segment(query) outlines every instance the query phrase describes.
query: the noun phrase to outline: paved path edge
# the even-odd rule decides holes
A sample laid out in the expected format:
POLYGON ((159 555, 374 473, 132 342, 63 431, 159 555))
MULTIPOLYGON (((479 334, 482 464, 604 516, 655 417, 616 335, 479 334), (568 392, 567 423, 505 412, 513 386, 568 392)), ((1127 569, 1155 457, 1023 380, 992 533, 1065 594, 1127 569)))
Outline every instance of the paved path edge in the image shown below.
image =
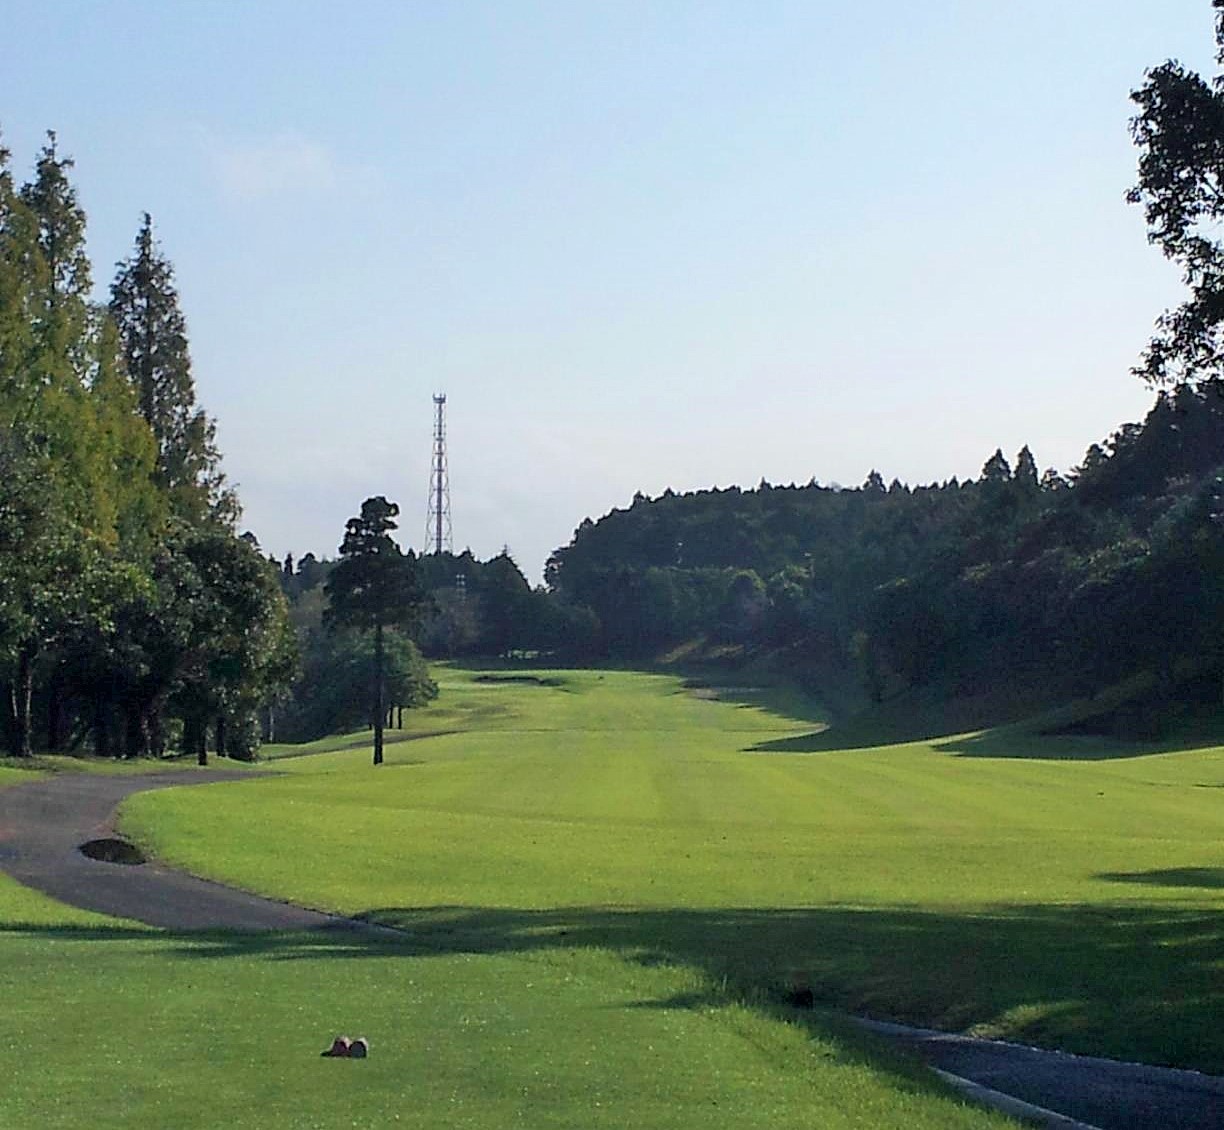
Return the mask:
POLYGON ((1038 1106, 939 1068, 931 1067, 933 1073, 976 1103, 991 1108, 1011 1117, 1034 1124, 1048 1130, 1099 1130, 1099 1128, 1043 1107, 1038 1106))

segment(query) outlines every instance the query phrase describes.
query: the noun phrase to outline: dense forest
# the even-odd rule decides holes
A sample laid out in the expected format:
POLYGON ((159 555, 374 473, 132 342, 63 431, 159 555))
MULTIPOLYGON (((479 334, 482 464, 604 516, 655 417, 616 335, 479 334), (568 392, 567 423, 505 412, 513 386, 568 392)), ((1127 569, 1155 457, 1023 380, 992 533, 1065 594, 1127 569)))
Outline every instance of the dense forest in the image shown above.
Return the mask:
POLYGON ((9 751, 21 757, 36 749, 89 748, 101 755, 158 755, 172 748, 204 757, 209 733, 216 750, 249 758, 259 742, 263 707, 282 693, 295 670, 296 654, 284 599, 252 537, 235 535, 238 504, 221 471, 212 421, 196 403, 186 329, 171 269, 145 214, 129 257, 117 265, 106 304, 95 303, 83 212, 70 177, 72 166, 50 133, 30 181, 18 186, 0 146, 0 663, 9 751))
POLYGON ((634 498, 632 505, 580 526, 570 544, 551 555, 547 583, 557 599, 589 610, 597 624, 597 649, 606 656, 641 658, 698 638, 734 657, 775 652, 791 671, 816 679, 853 669, 864 692, 876 702, 927 685, 949 694, 982 692, 1003 683, 1041 685, 1044 694, 1086 694, 1137 675, 1148 675, 1172 696, 1186 694, 1189 683, 1210 685, 1218 699, 1224 655, 1224 396, 1214 385, 1160 393, 1144 423, 1122 427, 1066 477, 1051 470, 1041 475, 1027 447, 1010 464, 1000 451, 988 458, 977 480, 911 487, 873 473, 860 488, 769 486, 634 498))
MULTIPOLYGON (((388 708, 398 720, 400 710, 430 701, 438 693, 423 658, 508 657, 564 652, 566 658, 583 658, 592 653, 586 646, 580 656, 573 646, 585 627, 587 643, 594 644, 594 617, 585 611, 572 615, 542 589, 533 589, 507 551, 483 562, 467 551, 411 557, 421 593, 410 631, 397 630, 387 633, 384 682, 388 708)), ((301 652, 301 676, 275 710, 276 735, 286 740, 302 741, 367 724, 375 659, 372 639, 358 634, 337 634, 328 627, 329 589, 338 562, 306 553, 296 560, 289 554, 279 566, 279 576, 301 652)))
MULTIPOLYGON (((1172 60, 1150 70, 1132 97, 1138 111, 1130 126, 1139 152, 1138 180, 1127 199, 1143 207, 1150 242, 1180 268, 1189 297, 1163 316, 1134 373, 1160 391, 1145 420, 1122 426, 1066 476, 1039 468, 1026 446, 1011 465, 999 450, 987 460, 977 480, 911 487, 873 472, 858 490, 771 486, 635 499, 630 507, 582 525, 546 565, 547 586, 558 603, 593 616, 595 649, 606 656, 641 657, 696 639, 731 656, 770 655, 801 677, 826 686, 851 670, 862 694, 877 702, 922 692, 943 698, 1006 691, 1017 709, 1113 689, 1105 724, 1126 735, 1154 730, 1199 703, 1219 707, 1224 676, 1224 250, 1219 172, 1224 159, 1224 76, 1209 81, 1172 60)), ((1216 0, 1218 60, 1224 65, 1224 0, 1216 0)))
POLYGON ((117 265, 106 303, 96 303, 85 241, 86 219, 70 177, 73 164, 50 133, 30 183, 18 186, 0 147, 0 664, 9 752, 20 757, 39 749, 128 757, 184 752, 206 761, 208 751, 251 759, 262 741, 278 735, 300 739, 373 724, 379 737, 386 719, 437 694, 414 642, 425 603, 414 554, 403 554, 389 535, 397 508, 382 498, 367 500, 362 513, 382 507, 377 531, 351 520, 337 562, 316 562, 307 554, 297 571, 264 558, 254 535, 236 533, 240 507, 222 472, 213 422, 196 403, 187 331, 170 265, 145 214, 130 256, 117 265))

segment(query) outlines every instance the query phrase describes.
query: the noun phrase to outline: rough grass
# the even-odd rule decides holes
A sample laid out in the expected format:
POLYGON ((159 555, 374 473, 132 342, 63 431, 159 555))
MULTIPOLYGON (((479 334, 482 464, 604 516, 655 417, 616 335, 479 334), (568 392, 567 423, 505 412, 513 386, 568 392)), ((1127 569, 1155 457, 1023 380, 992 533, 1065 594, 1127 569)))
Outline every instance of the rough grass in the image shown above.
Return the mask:
POLYGON ((752 688, 697 695, 673 678, 612 672, 551 672, 557 685, 476 682, 473 673, 449 670, 438 706, 411 715, 412 734, 447 733, 391 746, 382 769, 367 768, 369 745, 283 763, 287 776, 209 789, 149 793, 128 804, 123 828, 159 853, 198 871, 317 906, 370 915, 408 928, 423 951, 443 955, 551 955, 589 949, 682 967, 749 1000, 765 998, 795 977, 807 978, 821 1003, 890 1018, 1153 1062, 1224 1071, 1224 1034, 1218 1024, 1224 963, 1224 749, 1150 753, 1132 744, 1006 731, 838 751, 836 731, 814 732, 813 718, 777 715, 752 688))
POLYGON ((0 764, 0 787, 32 780, 37 776, 42 775, 39 771, 10 765, 0 764))

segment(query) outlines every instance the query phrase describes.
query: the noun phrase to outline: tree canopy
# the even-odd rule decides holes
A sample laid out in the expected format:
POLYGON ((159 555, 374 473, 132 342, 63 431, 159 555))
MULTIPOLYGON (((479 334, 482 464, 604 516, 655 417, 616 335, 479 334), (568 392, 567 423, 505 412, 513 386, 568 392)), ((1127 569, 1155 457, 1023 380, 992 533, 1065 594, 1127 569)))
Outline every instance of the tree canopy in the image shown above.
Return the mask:
MULTIPOLYGON (((1164 314, 1136 372, 1156 385, 1217 381, 1224 373, 1224 246, 1217 229, 1224 216, 1224 74, 1207 81, 1172 59, 1148 71, 1144 85, 1131 94, 1140 111, 1131 122, 1134 139, 1140 150, 1138 182, 1127 196, 1144 207, 1150 241, 1181 267, 1190 295, 1181 306, 1164 314)), ((1217 61, 1224 66, 1224 0, 1215 0, 1217 61)))

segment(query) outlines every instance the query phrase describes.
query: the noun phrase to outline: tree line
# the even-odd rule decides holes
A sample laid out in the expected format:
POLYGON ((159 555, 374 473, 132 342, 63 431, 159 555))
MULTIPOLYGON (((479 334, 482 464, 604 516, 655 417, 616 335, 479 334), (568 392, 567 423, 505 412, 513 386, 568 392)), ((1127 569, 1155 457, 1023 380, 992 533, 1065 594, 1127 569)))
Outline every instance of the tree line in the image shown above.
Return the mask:
MULTIPOLYGON (((775 486, 634 497, 631 506, 583 523, 546 564, 546 586, 533 590, 507 552, 481 563, 469 553, 416 557, 389 548, 394 504, 370 498, 347 528, 338 561, 267 562, 252 537, 235 535, 239 506, 222 473, 211 420, 196 403, 186 331, 172 272, 145 214, 130 255, 118 264, 107 303, 94 303, 84 215, 52 133, 27 184, 17 185, 0 145, 0 669, 10 752, 85 745, 102 754, 159 754, 168 748, 249 756, 279 718, 285 737, 306 738, 368 722, 377 734, 394 712, 437 694, 413 637, 429 656, 549 654, 566 661, 652 657, 685 643, 741 658, 766 652, 812 678, 853 670, 863 692, 878 702, 926 687, 956 694, 1029 681, 1062 695, 1134 681, 1159 708, 1197 696, 1218 699, 1224 663, 1224 246, 1216 235, 1224 213, 1224 80, 1206 80, 1171 61, 1148 72, 1131 129, 1142 156, 1131 199, 1145 208, 1150 240, 1181 267, 1190 298, 1162 316, 1137 372, 1161 390, 1145 420, 1120 427, 1067 475, 1039 470, 1027 446, 1011 462, 997 450, 976 479, 911 487, 873 471, 861 488, 775 486), (380 608, 360 577, 382 561, 395 598, 380 608)), ((1224 0, 1215 0, 1219 56, 1224 62, 1224 0)))
POLYGON ((207 748, 249 758, 259 742, 262 707, 282 692, 294 673, 296 654, 283 596, 252 536, 237 537, 238 503, 223 474, 212 420, 196 402, 186 328, 170 262, 160 250, 150 215, 144 214, 130 255, 117 265, 106 303, 94 301, 92 267, 86 251, 86 217, 71 179, 73 165, 50 132, 28 183, 16 183, 7 149, 0 145, 0 667, 9 751, 26 757, 35 749, 90 748, 102 755, 158 755, 173 747, 205 757, 207 748))
POLYGON ((402 725, 402 710, 430 702, 439 692, 414 641, 429 605, 414 552, 403 552, 393 539, 399 507, 381 495, 365 500, 360 514, 348 520, 337 560, 319 559, 307 552, 296 564, 289 554, 277 571, 301 652, 301 675, 278 703, 277 730, 281 739, 299 742, 365 726, 374 731, 374 764, 383 761, 384 729, 395 721, 402 725))
MULTIPOLYGON (((374 715, 388 719, 436 697, 438 687, 428 674, 427 659, 508 658, 549 654, 572 660, 589 657, 594 637, 593 620, 586 611, 575 615, 541 587, 533 589, 507 550, 483 562, 470 551, 416 556, 411 550, 398 555, 381 542, 405 589, 395 603, 396 618, 384 621, 382 665, 385 701, 383 711, 371 707, 378 662, 375 632, 337 632, 336 577, 361 548, 346 537, 351 553, 341 548, 339 559, 320 558, 309 552, 296 559, 290 553, 276 566, 301 653, 301 676, 275 708, 276 735, 288 741, 308 741, 333 732, 373 724, 374 715)), ((374 526, 392 520, 395 504, 380 498, 367 500, 360 521, 366 524, 364 537, 375 538, 374 526)))

